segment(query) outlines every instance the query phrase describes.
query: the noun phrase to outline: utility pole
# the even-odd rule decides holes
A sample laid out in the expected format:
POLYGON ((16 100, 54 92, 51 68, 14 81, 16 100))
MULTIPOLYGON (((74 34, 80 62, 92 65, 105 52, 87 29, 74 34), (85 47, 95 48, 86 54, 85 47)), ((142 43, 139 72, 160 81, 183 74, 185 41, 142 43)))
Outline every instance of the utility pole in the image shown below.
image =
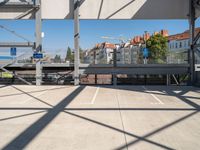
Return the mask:
MULTIPOLYGON (((36 38, 35 49, 36 53, 41 53, 42 51, 42 37, 41 33, 42 27, 41 10, 41 0, 35 0, 35 4, 40 7, 39 8, 36 12, 35 15, 36 22, 35 20, 35 30, 36 28, 35 34, 36 38)), ((36 85, 39 86, 41 85, 42 81, 42 71, 41 60, 39 59, 36 63, 36 85)))
POLYGON ((79 24, 80 26, 79 19, 79 14, 80 0, 75 0, 74 3, 74 49, 75 47, 74 55, 75 53, 74 58, 74 85, 77 86, 78 86, 80 81, 79 80, 79 71, 80 59, 79 44, 80 33, 79 32, 80 29, 79 24))
POLYGON ((193 40, 194 42, 195 28, 195 13, 194 0, 189 0, 189 24, 190 40, 190 46, 189 55, 190 71, 190 81, 193 86, 195 82, 195 69, 194 71, 195 65, 195 60, 194 45, 193 40))

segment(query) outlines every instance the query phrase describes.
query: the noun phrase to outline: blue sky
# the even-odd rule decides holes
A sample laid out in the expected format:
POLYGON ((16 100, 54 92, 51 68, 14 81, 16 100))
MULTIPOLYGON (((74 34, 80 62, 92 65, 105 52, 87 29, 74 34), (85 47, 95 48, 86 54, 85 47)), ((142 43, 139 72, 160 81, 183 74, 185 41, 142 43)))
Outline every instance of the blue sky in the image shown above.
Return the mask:
MULTIPOLYGON (((105 36, 118 37, 122 36, 127 38, 131 38, 136 35, 142 35, 146 31, 153 33, 154 31, 158 31, 162 29, 167 29, 170 35, 182 32, 188 29, 188 21, 186 20, 127 20, 115 20, 111 21, 105 20, 98 21, 92 20, 82 20, 80 23, 80 37, 81 35, 80 43, 81 47, 85 49, 87 48, 91 48, 97 43, 106 41, 105 39, 101 39, 101 36, 105 36)), ((73 20, 51 20, 47 21, 43 21, 42 30, 45 34, 45 37, 43 39, 43 49, 47 51, 52 52, 58 53, 61 51, 66 51, 66 49, 69 45, 73 49, 73 20)), ((22 21, 6 20, 1 20, 0 25, 4 25, 15 31, 31 40, 34 40, 34 21, 30 21, 26 20, 22 21)), ((0 30, 0 41, 24 41, 19 38, 17 38, 11 34, 1 29, 0 30)), ((200 25, 200 18, 196 22, 196 26, 199 27, 200 25)), ((110 40, 109 42, 113 42, 117 43, 119 41, 114 41, 110 40)))

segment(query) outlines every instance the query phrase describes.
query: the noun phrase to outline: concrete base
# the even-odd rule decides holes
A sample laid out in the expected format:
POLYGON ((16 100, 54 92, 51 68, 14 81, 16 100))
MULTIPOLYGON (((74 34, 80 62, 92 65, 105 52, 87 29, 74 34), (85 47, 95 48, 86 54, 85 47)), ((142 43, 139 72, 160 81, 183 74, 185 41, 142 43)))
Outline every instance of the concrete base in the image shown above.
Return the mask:
POLYGON ((200 108, 200 89, 192 87, 152 86, 120 86, 116 87, 110 86, 99 87, 91 86, 80 86, 76 87, 72 86, 0 86, 0 149, 36 149, 40 150, 49 149, 85 149, 89 150, 104 149, 167 149, 198 150, 200 146, 200 116, 199 112, 200 108))

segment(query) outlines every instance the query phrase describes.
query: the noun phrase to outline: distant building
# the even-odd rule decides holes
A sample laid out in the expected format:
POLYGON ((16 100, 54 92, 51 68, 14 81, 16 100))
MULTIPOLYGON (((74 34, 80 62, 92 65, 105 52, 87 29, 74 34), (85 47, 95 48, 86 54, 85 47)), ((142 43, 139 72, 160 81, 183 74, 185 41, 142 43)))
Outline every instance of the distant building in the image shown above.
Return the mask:
POLYGON ((113 58, 113 52, 116 47, 115 44, 113 44, 105 42, 106 43, 102 43, 99 48, 96 54, 97 56, 96 58, 97 64, 112 64, 113 58))
POLYGON ((136 47, 130 43, 125 43, 121 45, 117 52, 118 52, 117 55, 118 64, 136 64, 137 62, 138 54, 139 52, 137 48, 136 50, 136 47))
MULTIPOLYGON (((145 46, 146 41, 150 39, 151 38, 151 34, 147 32, 143 35, 133 37, 133 38, 130 42, 122 44, 118 50, 117 59, 119 64, 134 64, 143 63, 142 50, 145 46)), ((170 34, 168 34, 168 30, 161 30, 161 31, 156 33, 156 34, 160 34, 165 37, 166 37, 170 34)))
POLYGON ((169 35, 169 34, 168 30, 161 30, 160 33, 163 37, 168 37, 169 35))
POLYGON ((88 50, 87 50, 83 52, 83 58, 84 56, 83 61, 83 62, 89 64, 93 62, 93 54, 89 48, 88 50))
MULTIPOLYGON (((190 39, 189 30, 186 31, 182 33, 169 36, 168 37, 168 46, 169 50, 168 63, 179 63, 177 64, 183 63, 187 63, 188 55, 188 51, 190 48, 190 44, 189 37, 190 39)), ((200 28, 196 28, 195 31, 195 35, 196 35, 200 32, 200 28)), ((199 45, 200 41, 200 40, 198 40, 197 42, 199 45)))
POLYGON ((113 60, 113 51, 116 47, 115 44, 110 43, 106 42, 98 44, 96 44, 94 48, 92 50, 88 50, 84 55, 84 62, 87 63, 104 64, 111 64, 113 60))
MULTIPOLYGON (((143 35, 133 37, 133 39, 126 43, 118 44, 114 44, 106 42, 98 44, 96 44, 94 48, 85 52, 84 53, 84 61, 85 63, 96 64, 112 64, 113 62, 113 50, 116 49, 117 49, 117 63, 120 64, 136 64, 140 62, 139 59, 141 58, 139 58, 142 52, 142 48, 145 47, 145 42, 151 38, 151 37, 150 33, 147 32, 143 35)), ((160 34, 165 37, 166 37, 169 35, 167 30, 161 30, 161 31, 156 33, 156 34, 160 34)), ((143 62, 143 58, 142 56, 142 60, 143 62)))

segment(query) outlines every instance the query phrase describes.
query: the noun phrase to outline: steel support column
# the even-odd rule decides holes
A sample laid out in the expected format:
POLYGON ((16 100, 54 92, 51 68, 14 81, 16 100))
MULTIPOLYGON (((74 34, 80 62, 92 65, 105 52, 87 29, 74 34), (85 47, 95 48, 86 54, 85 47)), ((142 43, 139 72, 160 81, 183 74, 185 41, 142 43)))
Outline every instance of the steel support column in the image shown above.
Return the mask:
MULTIPOLYGON (((39 8, 36 12, 35 15, 35 32, 36 42, 35 40, 36 44, 34 45, 36 45, 35 50, 37 52, 41 52, 42 50, 42 38, 41 34, 42 30, 42 26, 41 11, 41 0, 35 0, 35 4, 40 7, 39 8)), ((36 85, 39 86, 41 85, 42 81, 42 69, 41 62, 39 59, 36 63, 36 85)))
MULTIPOLYGON (((113 67, 116 68, 117 66, 117 51, 116 47, 113 51, 113 67)), ((113 74, 113 85, 116 86, 117 86, 117 74, 113 74)))
POLYGON ((79 85, 79 69, 80 61, 79 46, 79 37, 80 39, 79 30, 79 14, 80 0, 74 0, 74 51, 75 49, 74 54, 74 84, 75 86, 79 85))
POLYGON ((195 60, 194 45, 195 28, 195 13, 194 0, 189 0, 189 24, 190 40, 190 46, 189 55, 190 71, 190 81, 192 85, 195 83, 195 69, 194 71, 195 65, 195 60))

